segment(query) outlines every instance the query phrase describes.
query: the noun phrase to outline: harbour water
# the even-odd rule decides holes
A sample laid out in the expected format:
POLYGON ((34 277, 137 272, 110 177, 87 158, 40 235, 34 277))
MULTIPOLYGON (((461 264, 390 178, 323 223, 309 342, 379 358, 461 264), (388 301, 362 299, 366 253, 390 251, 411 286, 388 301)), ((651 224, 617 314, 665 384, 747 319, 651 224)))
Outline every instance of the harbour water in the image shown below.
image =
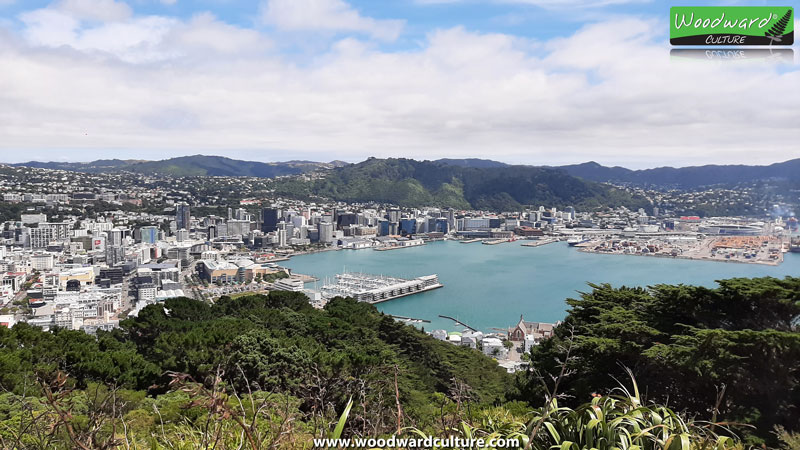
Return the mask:
POLYGON ((387 252, 368 250, 344 250, 297 256, 282 264, 298 272, 324 279, 347 270, 409 278, 437 273, 444 288, 375 305, 387 314, 430 320, 430 324, 424 324, 427 331, 440 328, 459 331, 463 328, 438 315, 452 316, 473 327, 485 331, 507 327, 517 322, 521 313, 530 321, 554 322, 564 318, 567 306, 564 299, 579 296, 578 292, 591 290, 587 283, 609 283, 614 286, 644 286, 662 283, 715 286, 715 280, 734 277, 787 276, 800 276, 800 254, 787 254, 784 262, 778 266, 688 260, 626 255, 609 255, 582 253, 562 242, 536 247, 524 247, 521 241, 496 245, 462 244, 451 241, 441 241, 422 246, 387 252))

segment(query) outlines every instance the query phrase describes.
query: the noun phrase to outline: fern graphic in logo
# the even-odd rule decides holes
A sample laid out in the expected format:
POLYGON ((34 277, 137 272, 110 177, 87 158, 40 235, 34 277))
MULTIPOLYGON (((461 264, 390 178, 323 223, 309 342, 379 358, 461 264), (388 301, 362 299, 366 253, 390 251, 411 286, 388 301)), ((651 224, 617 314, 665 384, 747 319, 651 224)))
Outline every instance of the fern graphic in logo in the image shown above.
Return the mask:
POLYGON ((671 7, 670 12, 670 41, 673 46, 771 46, 775 45, 788 46, 794 43, 793 7, 763 6, 757 7, 735 6, 733 7, 671 7))
POLYGON ((783 17, 770 28, 765 34, 771 41, 770 44, 771 46, 773 42, 781 42, 785 31, 793 12, 791 8, 790 8, 783 17))

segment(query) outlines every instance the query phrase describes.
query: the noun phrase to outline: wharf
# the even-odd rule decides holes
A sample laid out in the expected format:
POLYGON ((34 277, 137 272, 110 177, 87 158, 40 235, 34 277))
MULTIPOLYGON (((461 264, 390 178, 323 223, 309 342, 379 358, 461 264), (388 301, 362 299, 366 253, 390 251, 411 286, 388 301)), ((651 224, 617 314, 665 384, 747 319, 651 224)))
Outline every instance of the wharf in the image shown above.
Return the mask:
POLYGON ((420 243, 422 244, 406 245, 401 245, 382 247, 375 247, 374 250, 379 251, 384 251, 400 249, 412 248, 419 247, 427 244, 423 243, 420 243))
POLYGON ((507 239, 503 238, 505 239, 499 239, 487 241, 483 241, 482 244, 485 245, 496 245, 509 242, 513 242, 512 241, 511 239, 507 239))
POLYGON ((466 244, 484 241, 483 240, 482 238, 473 238, 475 239, 461 240, 460 243, 465 244, 466 244))
POLYGON ((541 239, 539 240, 523 243, 522 246, 527 247, 538 247, 557 242, 560 240, 556 239, 541 239))
POLYGON ((318 281, 318 278, 314 277, 314 276, 302 274, 292 273, 291 277, 295 278, 300 279, 305 283, 308 283, 318 281))

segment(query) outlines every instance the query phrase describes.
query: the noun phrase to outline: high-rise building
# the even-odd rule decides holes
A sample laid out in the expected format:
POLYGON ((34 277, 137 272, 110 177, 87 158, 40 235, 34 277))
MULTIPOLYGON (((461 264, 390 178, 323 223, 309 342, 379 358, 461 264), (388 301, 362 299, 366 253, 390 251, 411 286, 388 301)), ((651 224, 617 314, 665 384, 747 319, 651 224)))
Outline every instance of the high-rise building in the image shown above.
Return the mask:
POLYGON ((328 222, 323 222, 319 224, 319 241, 323 243, 332 243, 334 238, 334 233, 333 224, 328 222))
POLYGON ((159 233, 159 229, 154 226, 146 226, 139 229, 140 234, 140 242, 150 244, 155 244, 158 240, 159 233))
POLYGON ((337 229, 341 229, 358 223, 358 216, 354 213, 338 213, 336 220, 336 225, 337 229))
POLYGON ((123 244, 123 232, 120 228, 115 228, 110 231, 108 236, 109 238, 108 245, 115 247, 121 247, 123 244))
POLYGON ((279 210, 275 208, 264 208, 261 215, 262 223, 261 229, 263 233, 267 233, 277 231, 280 214, 279 210))
POLYGON ((189 239, 189 231, 185 229, 178 229, 176 233, 176 239, 178 242, 182 242, 190 240, 189 239))
POLYGON ((406 235, 410 234, 412 235, 417 233, 417 223, 416 219, 405 218, 400 220, 399 226, 399 230, 401 234, 406 234, 406 235))
POLYGON ((190 228, 190 216, 191 218, 190 210, 190 206, 185 203, 181 203, 176 206, 176 225, 178 231, 182 229, 189 230, 190 228))

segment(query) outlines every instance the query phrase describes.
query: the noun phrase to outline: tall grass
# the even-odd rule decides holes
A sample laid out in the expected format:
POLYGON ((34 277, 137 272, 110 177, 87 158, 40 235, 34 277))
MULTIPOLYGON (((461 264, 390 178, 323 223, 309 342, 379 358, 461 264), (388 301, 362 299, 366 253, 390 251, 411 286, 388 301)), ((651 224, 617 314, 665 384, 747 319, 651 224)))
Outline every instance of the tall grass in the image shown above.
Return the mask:
MULTIPOLYGON (((545 407, 535 410, 527 420, 521 420, 502 413, 484 417, 478 425, 462 422, 460 427, 447 431, 451 434, 464 438, 482 438, 489 443, 493 438, 516 439, 520 442, 520 448, 535 450, 590 450, 731 450, 744 448, 727 424, 697 421, 687 418, 665 406, 655 404, 643 405, 635 381, 632 377, 633 393, 621 385, 612 395, 594 397, 590 402, 573 409, 560 406, 555 398, 545 407)), ((420 430, 412 428, 410 432, 423 438, 428 436, 420 430)))

